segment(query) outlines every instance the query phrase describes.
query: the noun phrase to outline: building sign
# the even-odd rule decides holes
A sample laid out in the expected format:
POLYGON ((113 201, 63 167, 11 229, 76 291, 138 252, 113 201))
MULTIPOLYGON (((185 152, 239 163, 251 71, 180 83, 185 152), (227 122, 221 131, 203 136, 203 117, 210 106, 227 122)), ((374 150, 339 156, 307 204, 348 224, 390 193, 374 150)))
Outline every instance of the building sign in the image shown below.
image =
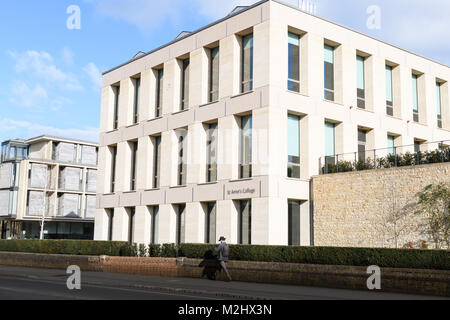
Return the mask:
POLYGON ((236 189, 228 190, 227 193, 228 196, 239 195, 252 195, 257 191, 253 188, 244 188, 242 189, 236 189))

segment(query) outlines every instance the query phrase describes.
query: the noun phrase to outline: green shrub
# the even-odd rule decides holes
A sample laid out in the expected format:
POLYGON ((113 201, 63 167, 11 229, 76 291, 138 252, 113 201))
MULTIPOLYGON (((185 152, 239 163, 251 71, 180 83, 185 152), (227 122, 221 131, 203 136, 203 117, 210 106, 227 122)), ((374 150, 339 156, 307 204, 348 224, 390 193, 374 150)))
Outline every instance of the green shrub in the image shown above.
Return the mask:
POLYGON ((135 256, 137 253, 137 247, 126 242, 91 241, 73 240, 0 240, 0 251, 32 253, 55 254, 82 255, 92 255, 97 256, 101 255, 118 256, 135 256))
MULTIPOLYGON (((363 266, 377 265, 381 267, 429 269, 450 270, 450 250, 422 250, 400 249, 368 248, 349 248, 325 247, 272 246, 240 245, 230 245, 230 260, 251 261, 280 262, 292 263, 315 264, 340 265, 363 266)), ((215 245, 201 244, 180 244, 179 251, 180 256, 190 258, 203 259, 208 251, 212 251, 215 255, 214 249, 215 245)))

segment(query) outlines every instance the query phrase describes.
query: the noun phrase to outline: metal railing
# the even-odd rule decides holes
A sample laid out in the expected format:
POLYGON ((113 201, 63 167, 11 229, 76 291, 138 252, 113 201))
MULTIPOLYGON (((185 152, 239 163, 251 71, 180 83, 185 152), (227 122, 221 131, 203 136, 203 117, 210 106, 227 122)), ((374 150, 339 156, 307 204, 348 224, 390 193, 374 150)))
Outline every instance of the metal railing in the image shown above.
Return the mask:
POLYGON ((450 162, 450 139, 445 141, 433 142, 391 147, 387 148, 369 150, 358 152, 339 154, 332 156, 327 156, 319 158, 319 174, 324 174, 357 171, 379 169, 437 163, 450 162))

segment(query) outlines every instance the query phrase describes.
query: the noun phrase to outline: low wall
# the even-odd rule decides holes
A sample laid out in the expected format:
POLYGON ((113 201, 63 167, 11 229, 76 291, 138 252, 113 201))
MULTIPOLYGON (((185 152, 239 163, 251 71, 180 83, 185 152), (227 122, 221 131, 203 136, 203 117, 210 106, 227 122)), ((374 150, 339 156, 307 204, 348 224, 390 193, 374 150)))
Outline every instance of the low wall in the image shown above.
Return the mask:
MULTIPOLYGON (((70 265, 78 265, 82 271, 90 271, 174 277, 203 278, 213 278, 218 266, 218 261, 181 258, 146 258, 79 256, 0 252, 0 265, 46 268, 65 269, 70 265)), ((366 283, 369 276, 365 267, 296 264, 282 263, 260 262, 230 261, 227 265, 234 281, 297 285, 362 290, 367 290, 366 283)), ((415 294, 442 296, 450 297, 450 270, 429 270, 407 269, 381 268, 381 281, 382 291, 415 294)), ((223 272, 216 279, 225 280, 223 272)))
POLYGON ((322 175, 312 177, 314 240, 314 246, 400 248, 410 243, 419 244, 424 241, 431 247, 435 246, 423 227, 424 217, 413 214, 418 200, 417 194, 430 184, 450 183, 450 163, 441 163, 415 166, 322 175))

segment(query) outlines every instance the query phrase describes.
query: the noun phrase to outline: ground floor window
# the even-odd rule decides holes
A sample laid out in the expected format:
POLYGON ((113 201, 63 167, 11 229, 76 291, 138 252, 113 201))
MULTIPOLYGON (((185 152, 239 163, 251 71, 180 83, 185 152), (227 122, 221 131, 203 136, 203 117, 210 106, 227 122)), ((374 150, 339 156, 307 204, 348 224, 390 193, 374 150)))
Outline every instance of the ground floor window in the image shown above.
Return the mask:
MULTIPOLYGON (((61 222, 49 221, 44 223, 44 239, 60 239, 83 240, 93 240, 94 236, 94 222, 61 222)), ((20 239, 39 239, 40 237, 41 226, 39 221, 26 221, 24 222, 20 222, 21 226, 21 232, 20 239)))
POLYGON ((216 206, 216 202, 210 202, 206 204, 205 234, 205 243, 216 243, 217 239, 216 238, 216 206))
POLYGON ((111 241, 113 240, 113 231, 114 213, 114 209, 109 209, 107 215, 108 213, 108 222, 109 226, 108 231, 108 240, 111 241))
POLYGON ((185 204, 181 204, 176 206, 177 220, 177 224, 176 243, 179 244, 184 243, 185 241, 185 211, 186 207, 185 204))
POLYGON ((300 201, 290 200, 288 202, 288 244, 296 246, 300 245, 300 205, 301 205, 300 201))
POLYGON ((239 201, 239 228, 238 232, 239 236, 239 244, 251 244, 251 200, 242 200, 244 201, 239 201))
POLYGON ((156 244, 158 241, 158 236, 159 218, 159 206, 154 206, 152 210, 152 225, 151 238, 151 242, 152 244, 156 244))

